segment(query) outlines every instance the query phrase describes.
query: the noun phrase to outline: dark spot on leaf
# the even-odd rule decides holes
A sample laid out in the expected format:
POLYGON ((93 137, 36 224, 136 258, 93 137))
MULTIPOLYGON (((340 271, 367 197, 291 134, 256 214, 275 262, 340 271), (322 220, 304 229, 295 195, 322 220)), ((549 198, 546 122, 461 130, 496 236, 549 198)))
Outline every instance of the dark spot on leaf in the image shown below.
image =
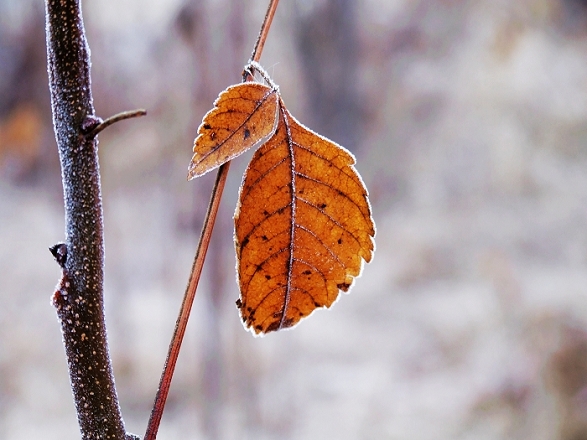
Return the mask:
POLYGON ((207 123, 203 125, 203 128, 206 129, 211 129, 212 127, 208 124, 207 123))
POLYGON ((242 307, 242 303, 240 299, 240 298, 236 300, 236 306, 240 309, 242 307))
POLYGON ((248 139, 250 136, 250 130, 246 128, 244 130, 244 140, 248 139))
MULTIPOLYGON (((266 328, 265 332, 269 332, 274 331, 279 329, 280 322, 278 321, 274 321, 266 328)), ((257 329, 260 330, 261 330, 261 326, 258 326, 257 329)))
POLYGON ((327 207, 328 206, 324 203, 323 203, 319 205, 320 209, 323 209, 327 207))
POLYGON ((302 273, 305 275, 311 275, 312 271, 311 273, 311 270, 306 270, 302 273))
POLYGON ((268 239, 269 238, 265 235, 264 234, 261 238, 263 239, 261 240, 267 241, 268 239))
POLYGON ((339 238, 337 242, 338 242, 339 245, 342 244, 342 238, 339 238))
POLYGON ((245 247, 249 242, 249 238, 247 237, 246 236, 241 245, 241 247, 245 247))
POLYGON ((265 275, 266 280, 270 280, 271 278, 271 276, 269 275, 265 275))
POLYGON ((350 287, 350 284, 346 283, 339 283, 341 284, 337 284, 337 288, 345 292, 347 292, 350 287))

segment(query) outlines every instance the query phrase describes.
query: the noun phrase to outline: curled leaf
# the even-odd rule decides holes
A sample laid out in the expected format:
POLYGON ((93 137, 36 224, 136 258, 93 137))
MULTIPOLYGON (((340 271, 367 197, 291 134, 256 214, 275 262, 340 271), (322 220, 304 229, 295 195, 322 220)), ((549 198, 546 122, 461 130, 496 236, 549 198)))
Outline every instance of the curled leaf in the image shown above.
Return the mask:
POLYGON ((279 99, 279 117, 275 133, 254 155, 244 177, 235 217, 235 241, 238 263, 238 275, 241 295, 237 303, 245 326, 254 330, 257 335, 293 326, 318 307, 330 307, 339 295, 339 290, 347 292, 362 269, 363 261, 369 262, 373 256, 375 231, 366 188, 353 166, 355 160, 351 153, 329 140, 309 130, 293 118, 279 99))
POLYGON ((241 84, 230 86, 220 94, 214 104, 214 108, 205 115, 202 123, 198 129, 198 135, 195 140, 193 149, 194 153, 188 172, 188 180, 203 174, 238 156, 260 142, 268 138, 274 131, 277 117, 278 99, 277 89, 259 83, 247 82, 241 84))

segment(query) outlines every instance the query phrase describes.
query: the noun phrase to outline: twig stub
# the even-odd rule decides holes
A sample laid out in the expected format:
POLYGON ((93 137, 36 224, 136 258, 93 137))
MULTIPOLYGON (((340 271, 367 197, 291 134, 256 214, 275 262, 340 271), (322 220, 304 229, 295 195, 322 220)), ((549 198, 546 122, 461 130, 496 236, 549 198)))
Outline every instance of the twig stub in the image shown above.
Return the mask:
POLYGON ((94 116, 87 116, 82 123, 82 131, 85 135, 86 139, 94 139, 101 131, 117 122, 127 119, 143 116, 147 114, 147 111, 143 109, 136 109, 138 110, 127 111, 116 114, 104 120, 101 119, 94 116), (84 127, 89 127, 85 131, 84 127), (95 125, 89 125, 93 123, 95 125))
POLYGON ((50 251, 57 262, 60 266, 62 268, 64 268, 67 260, 67 246, 65 243, 61 242, 56 244, 49 248, 50 251))

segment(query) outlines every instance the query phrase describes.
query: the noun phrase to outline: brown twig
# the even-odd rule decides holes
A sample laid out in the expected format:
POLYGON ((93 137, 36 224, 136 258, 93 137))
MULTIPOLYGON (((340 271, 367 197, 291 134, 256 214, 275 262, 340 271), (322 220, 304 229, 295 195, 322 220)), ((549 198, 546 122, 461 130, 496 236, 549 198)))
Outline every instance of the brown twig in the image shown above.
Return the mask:
POLYGON ((267 11, 257 40, 250 61, 259 62, 269 30, 277 7, 280 0, 271 0, 267 11))
POLYGON ((229 162, 220 167, 212 192, 210 202, 202 230, 200 239, 192 267, 191 274, 181 306, 170 345, 153 408, 148 425, 144 440, 155 440, 166 401, 175 367, 191 311, 204 261, 204 257, 207 251, 220 202, 219 192, 221 193, 225 185, 229 162))
MULTIPOLYGON (((87 130, 89 129, 88 133, 85 135, 87 139, 93 139, 102 131, 113 124, 123 120, 147 115, 147 111, 143 109, 136 109, 138 110, 127 111, 116 114, 102 121, 98 119, 93 119, 98 123, 85 129, 87 130)), ((85 127, 82 123, 82 131, 85 127)))
MULTIPOLYGON (((201 274, 216 217, 230 166, 230 161, 219 168, 212 192, 210 201, 193 264, 189 280, 174 331, 150 418, 144 440, 155 440, 157 434, 178 356, 201 274)), ((258 62, 260 58, 279 0, 271 0, 250 60, 258 62)), ((250 79, 243 77, 243 81, 250 79)))

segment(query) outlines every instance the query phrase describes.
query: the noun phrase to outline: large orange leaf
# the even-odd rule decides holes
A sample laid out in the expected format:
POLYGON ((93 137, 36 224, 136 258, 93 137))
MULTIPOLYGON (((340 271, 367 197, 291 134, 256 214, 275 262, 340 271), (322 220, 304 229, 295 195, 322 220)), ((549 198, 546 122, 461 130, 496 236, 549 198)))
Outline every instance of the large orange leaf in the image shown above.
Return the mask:
POLYGON ((363 261, 369 262, 372 258, 375 230, 365 186, 353 166, 355 160, 351 153, 329 140, 309 130, 293 118, 280 99, 278 124, 274 135, 256 151, 244 177, 235 217, 235 237, 241 297, 237 302, 244 324, 258 334, 293 326, 318 307, 329 307, 337 298, 340 290, 347 292, 362 269, 363 261))
POLYGON ((188 180, 203 174, 238 156, 260 142, 268 138, 275 129, 278 106, 278 90, 259 83, 247 82, 241 84, 230 86, 220 94, 214 104, 214 108, 204 116, 203 121, 198 130, 198 135, 195 140, 193 149, 194 153, 188 172, 188 180))

